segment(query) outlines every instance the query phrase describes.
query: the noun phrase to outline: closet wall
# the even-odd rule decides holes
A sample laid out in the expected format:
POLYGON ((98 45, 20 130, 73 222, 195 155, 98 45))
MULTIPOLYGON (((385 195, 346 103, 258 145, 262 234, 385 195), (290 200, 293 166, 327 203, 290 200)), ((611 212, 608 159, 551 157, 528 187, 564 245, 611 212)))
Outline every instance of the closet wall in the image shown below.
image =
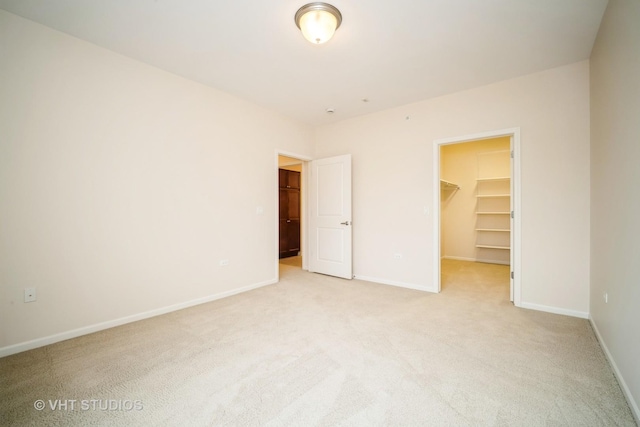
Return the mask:
POLYGON ((511 250, 502 248, 509 245, 510 233, 505 231, 493 231, 509 229, 509 216, 503 213, 509 211, 509 198, 504 195, 510 194, 510 181, 503 179, 494 180, 491 178, 504 178, 510 176, 510 164, 509 159, 510 141, 509 137, 503 137, 465 143, 448 145, 441 148, 441 179, 454 183, 458 188, 441 184, 441 253, 443 258, 506 264, 509 264, 511 250))

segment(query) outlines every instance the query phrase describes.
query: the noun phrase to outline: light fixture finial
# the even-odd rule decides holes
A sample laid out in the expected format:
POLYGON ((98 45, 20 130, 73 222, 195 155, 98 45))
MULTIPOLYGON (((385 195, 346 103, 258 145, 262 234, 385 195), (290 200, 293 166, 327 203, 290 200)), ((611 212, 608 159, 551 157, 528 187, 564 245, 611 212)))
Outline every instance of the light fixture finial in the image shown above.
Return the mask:
POLYGON ((317 44, 321 44, 327 42, 333 35, 336 30, 340 27, 342 20, 342 16, 339 10, 335 7, 329 4, 321 2, 314 2, 303 6, 295 13, 295 22, 302 32, 305 38, 312 43, 317 44))

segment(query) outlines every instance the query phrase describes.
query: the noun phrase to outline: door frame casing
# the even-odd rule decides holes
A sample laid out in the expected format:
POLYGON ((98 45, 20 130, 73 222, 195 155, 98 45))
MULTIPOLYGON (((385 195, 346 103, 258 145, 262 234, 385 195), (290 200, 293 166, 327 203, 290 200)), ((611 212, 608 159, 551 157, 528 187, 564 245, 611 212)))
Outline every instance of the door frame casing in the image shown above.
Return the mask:
POLYGON ((512 235, 512 260, 511 270, 513 274, 513 302, 516 307, 521 307, 521 264, 521 219, 522 215, 521 202, 520 138, 520 127, 505 129, 449 138, 437 139, 433 141, 433 192, 434 196, 433 207, 434 245, 433 249, 434 281, 438 293, 441 292, 441 205, 440 178, 440 150, 442 146, 500 137, 510 137, 513 154, 511 173, 512 197, 512 208, 514 213, 512 235))
POLYGON ((279 178, 278 174, 279 164, 279 156, 283 156, 300 160, 302 164, 301 179, 301 209, 300 216, 301 220, 300 229, 302 264, 302 270, 308 270, 308 262, 306 254, 308 254, 308 192, 308 164, 312 159, 311 157, 291 152, 285 150, 275 149, 275 178, 274 189, 275 211, 275 263, 274 268, 276 281, 279 281, 279 210, 279 178))

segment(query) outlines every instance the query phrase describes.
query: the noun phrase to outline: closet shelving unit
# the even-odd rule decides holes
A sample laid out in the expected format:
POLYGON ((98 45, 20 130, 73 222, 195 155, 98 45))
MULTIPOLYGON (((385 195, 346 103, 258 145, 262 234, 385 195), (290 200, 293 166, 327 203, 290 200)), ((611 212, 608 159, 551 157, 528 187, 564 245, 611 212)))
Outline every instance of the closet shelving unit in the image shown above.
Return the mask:
POLYGON ((476 245, 477 248, 502 250, 510 250, 510 177, 489 177, 487 178, 477 178, 476 190, 476 196, 478 200, 478 210, 475 212, 478 217, 476 222, 477 226, 476 230, 477 234, 476 245))

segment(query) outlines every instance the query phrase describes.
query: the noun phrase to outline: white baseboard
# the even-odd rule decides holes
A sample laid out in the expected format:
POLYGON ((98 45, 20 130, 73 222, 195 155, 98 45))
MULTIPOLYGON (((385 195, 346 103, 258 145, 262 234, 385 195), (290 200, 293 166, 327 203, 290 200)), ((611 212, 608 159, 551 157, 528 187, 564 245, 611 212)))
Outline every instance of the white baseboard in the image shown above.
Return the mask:
POLYGON ((619 383, 635 419, 636 423, 640 426, 640 409, 622 375, 614 359, 600 333, 592 317, 589 315, 589 321, 602 348, 610 364, 619 383))
POLYGON ((453 256, 442 256, 441 259, 455 260, 466 261, 474 262, 477 260, 474 258, 461 257, 453 256))
POLYGON ((547 306, 537 304, 522 302, 520 307, 523 308, 563 315, 580 318, 587 319, 589 318, 589 313, 566 309, 557 307, 547 306))
POLYGON ((507 261, 491 260, 480 259, 476 259, 475 261, 481 263, 487 263, 492 264, 505 265, 509 266, 511 262, 507 261))
POLYGON ((157 316, 220 299, 276 283, 279 280, 276 278, 250 285, 240 288, 215 294, 173 305, 152 310, 145 312, 87 326, 56 334, 0 348, 0 357, 3 357, 33 349, 66 340, 137 321, 157 316))
POLYGON ((461 257, 451 256, 443 256, 442 259, 456 260, 465 261, 475 262, 486 263, 504 265, 510 265, 510 262, 506 261, 491 260, 472 258, 461 257))
POLYGON ((434 293, 438 293, 435 288, 426 286, 396 281, 365 276, 356 275, 354 278, 359 280, 371 282, 381 284, 388 285, 410 289, 417 290, 434 293))

